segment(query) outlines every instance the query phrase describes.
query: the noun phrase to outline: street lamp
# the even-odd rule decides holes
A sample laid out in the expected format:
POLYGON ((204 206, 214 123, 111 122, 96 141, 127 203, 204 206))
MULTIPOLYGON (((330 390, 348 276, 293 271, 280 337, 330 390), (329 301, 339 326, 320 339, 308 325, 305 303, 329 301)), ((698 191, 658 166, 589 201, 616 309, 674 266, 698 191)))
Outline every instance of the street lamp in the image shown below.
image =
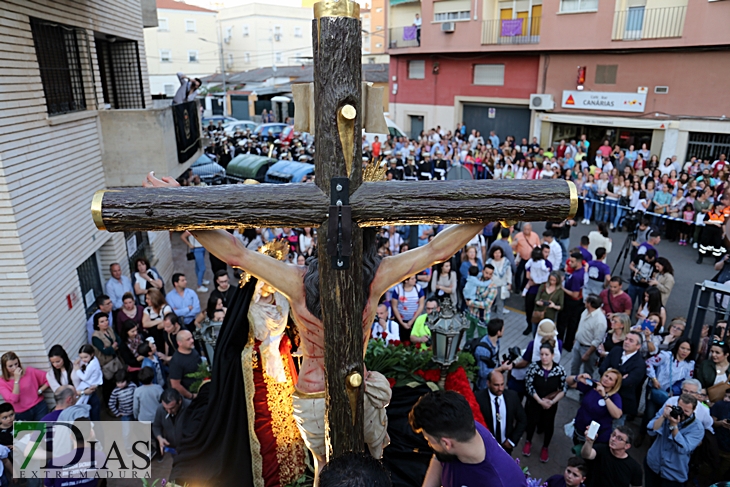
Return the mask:
POLYGON ((444 388, 447 374, 449 366, 457 360, 458 347, 462 339, 465 332, 469 325, 462 315, 456 311, 450 298, 446 297, 442 303, 440 312, 435 312, 428 315, 426 324, 431 331, 431 343, 433 355, 432 360, 441 366, 441 375, 438 384, 440 388, 444 388))
POLYGON ((224 117, 228 116, 227 103, 227 82, 224 62, 223 43, 219 42, 211 41, 201 37, 199 37, 199 40, 209 43, 216 44, 219 48, 219 56, 220 66, 222 78, 223 100, 223 105, 224 117))

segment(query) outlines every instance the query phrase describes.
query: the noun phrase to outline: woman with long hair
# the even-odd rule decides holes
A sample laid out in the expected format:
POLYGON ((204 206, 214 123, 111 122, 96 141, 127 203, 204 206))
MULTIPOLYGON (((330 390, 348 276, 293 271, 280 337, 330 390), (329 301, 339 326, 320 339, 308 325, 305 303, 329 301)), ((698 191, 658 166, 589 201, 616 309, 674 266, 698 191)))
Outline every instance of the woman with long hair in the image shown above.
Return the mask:
POLYGON ((164 290, 164 284, 161 278, 157 272, 151 268, 149 261, 143 257, 138 257, 135 262, 135 267, 137 270, 134 275, 134 292, 136 296, 136 303, 140 305, 145 305, 145 296, 150 289, 164 290))
POLYGON ((672 351, 662 351, 646 361, 647 380, 646 399, 646 407, 642 423, 641 431, 646 431, 646 426, 664 404, 669 397, 681 395, 681 382, 688 378, 692 378, 695 366, 693 346, 689 338, 681 338, 676 341, 672 351))
POLYGON ((431 292, 441 300, 449 298, 454 306, 458 306, 458 295, 457 291, 458 283, 456 272, 452 268, 452 264, 451 260, 447 260, 442 263, 434 266, 434 271, 431 278, 431 292))
POLYGON ((0 381, 0 394, 5 402, 10 403, 15 411, 15 420, 20 421, 39 421, 49 412, 42 393, 49 387, 45 373, 32 367, 23 368, 19 358, 14 352, 10 351, 3 354, 0 358, 0 366, 2 374, 0 381))
POLYGON ((549 460, 549 453, 548 448, 554 432, 555 420, 559 401, 564 397, 566 388, 566 373, 563 367, 554 361, 554 350, 549 343, 543 343, 540 347, 540 361, 530 364, 526 373, 525 382, 527 394, 526 411, 528 419, 523 456, 531 456, 531 450, 532 438, 538 425, 542 427, 544 434, 543 444, 539 460, 544 463, 549 460))
POLYGON ((509 296, 511 288, 512 278, 512 272, 511 265, 508 259, 504 256, 503 249, 497 246, 490 248, 487 264, 491 264, 494 268, 492 280, 492 285, 499 288, 494 305, 495 313, 494 317, 503 319, 504 315, 504 306, 505 298, 509 296))
POLYGON ((597 352, 601 360, 607 356, 614 347, 622 347, 623 342, 630 330, 630 319, 628 315, 624 313, 615 313, 611 315, 610 322, 610 328, 607 333, 603 343, 599 345, 597 352))
POLYGON ((710 348, 710 355, 709 360, 704 360, 700 365, 695 372, 695 377, 702 383, 702 387, 706 389, 718 384, 728 381, 730 377, 730 364, 729 360, 730 352, 730 344, 725 340, 723 341, 713 341, 710 348))
POLYGON ((461 253, 461 264, 459 269, 460 279, 460 285, 462 290, 469 275, 469 268, 473 266, 477 267, 480 275, 483 269, 483 263, 477 251, 477 247, 472 245, 467 247, 465 251, 461 253))
POLYGON ((612 425, 614 420, 619 419, 622 415, 622 401, 619 393, 622 383, 622 375, 617 369, 609 368, 602 375, 599 381, 594 381, 589 373, 584 373, 580 375, 567 377, 567 385, 572 388, 577 388, 582 394, 581 404, 575 416, 573 440, 574 445, 585 443, 584 433, 592 421, 596 421, 600 426, 595 442, 607 444, 613 429, 612 425))
POLYGON ((88 344, 81 346, 78 357, 73 363, 72 380, 77 392, 81 396, 76 404, 87 404, 91 407, 90 418, 93 422, 100 420, 101 403, 99 398, 96 393, 97 387, 105 383, 103 376, 102 368, 100 362, 96 357, 97 353, 94 346, 88 344))
POLYGON ((636 315, 637 324, 641 324, 641 320, 647 319, 651 313, 656 314, 661 318, 657 332, 662 329, 666 320, 666 310, 662 303, 662 294, 656 286, 650 286, 645 290, 643 303, 639 307, 637 310, 636 315))
POLYGON ((50 388, 54 393, 60 387, 64 385, 72 385, 71 373, 73 369, 73 365, 64 348, 60 344, 53 345, 48 353, 48 358, 52 368, 46 372, 46 378, 50 388))
MULTIPOLYGON (((558 313, 563 308, 565 296, 562 285, 562 273, 557 270, 552 270, 546 282, 540 285, 536 297, 534 311, 540 311, 544 312, 543 319, 547 319, 555 322, 558 313)), ((538 324, 533 324, 534 329, 538 324)))
POLYGON ((583 185, 584 211, 584 218, 582 221, 583 224, 590 224, 593 214, 594 204, 594 200, 596 197, 595 190, 596 192, 595 176, 591 174, 588 174, 583 185))
POLYGON ((148 336, 153 337, 159 350, 164 350, 164 338, 163 319, 165 315, 173 312, 172 308, 167 303, 164 296, 158 289, 153 289, 148 291, 146 296, 147 306, 143 311, 142 324, 144 329, 148 336))
MULTIPOLYGON (((102 369, 117 356, 117 352, 120 346, 121 340, 118 335, 109 325, 109 320, 106 313, 97 313, 93 319, 93 327, 95 331, 92 335, 92 345, 96 350, 95 354, 102 369)), ((103 394, 104 402, 107 402, 115 385, 112 379, 103 379, 103 394)))
POLYGON ((542 284, 548 281, 552 267, 550 263, 545 257, 541 247, 536 247, 532 250, 531 257, 525 265, 525 272, 527 283, 523 292, 525 300, 525 315, 527 323, 527 327, 523 333, 525 335, 529 335, 533 329, 533 313, 535 309, 536 299, 537 295, 542 284))
POLYGON ((656 271, 653 277, 648 283, 650 286, 654 286, 660 291, 662 305, 666 305, 675 283, 674 270, 669 260, 664 257, 657 257, 655 264, 655 269, 656 271))

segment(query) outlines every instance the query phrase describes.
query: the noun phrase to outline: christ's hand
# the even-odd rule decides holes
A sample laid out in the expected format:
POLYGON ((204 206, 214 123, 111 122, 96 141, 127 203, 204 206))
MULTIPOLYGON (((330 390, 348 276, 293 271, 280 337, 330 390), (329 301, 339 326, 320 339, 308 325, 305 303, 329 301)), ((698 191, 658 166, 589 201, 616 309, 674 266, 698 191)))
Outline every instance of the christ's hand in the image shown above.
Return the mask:
POLYGON ((148 173, 146 179, 143 183, 143 187, 149 187, 147 188, 156 187, 176 187, 181 186, 173 177, 165 176, 159 179, 154 175, 154 171, 150 171, 152 172, 148 173))

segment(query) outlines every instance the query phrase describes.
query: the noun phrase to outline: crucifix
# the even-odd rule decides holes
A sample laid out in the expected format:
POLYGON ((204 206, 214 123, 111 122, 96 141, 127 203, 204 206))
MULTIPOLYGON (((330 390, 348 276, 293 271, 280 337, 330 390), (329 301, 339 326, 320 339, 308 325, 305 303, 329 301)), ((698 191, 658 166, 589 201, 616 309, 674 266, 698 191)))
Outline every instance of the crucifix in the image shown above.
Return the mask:
POLYGON ((294 91, 313 91, 311 106, 296 109, 315 136, 315 184, 300 183, 171 188, 130 188, 98 192, 92 203, 92 215, 98 228, 110 231, 192 230, 206 246, 205 231, 242 227, 318 227, 319 301, 323 333, 327 455, 363 450, 363 370, 364 342, 368 337, 362 322, 373 319, 368 310, 380 296, 369 296, 375 288, 384 290, 405 278, 450 257, 489 221, 534 221, 563 219, 574 216, 578 202, 575 186, 563 180, 521 181, 500 180, 399 182, 395 181, 362 181, 360 136, 364 118, 373 117, 373 124, 382 124, 382 106, 373 114, 373 96, 363 109, 363 87, 361 79, 361 32, 358 3, 348 0, 325 0, 315 4, 313 26, 314 84, 294 91), (369 290, 363 284, 363 228, 389 225, 436 224, 462 223, 445 231, 440 243, 453 236, 449 255, 441 251, 425 257, 418 249, 405 253, 393 271, 398 256, 384 259, 369 290))

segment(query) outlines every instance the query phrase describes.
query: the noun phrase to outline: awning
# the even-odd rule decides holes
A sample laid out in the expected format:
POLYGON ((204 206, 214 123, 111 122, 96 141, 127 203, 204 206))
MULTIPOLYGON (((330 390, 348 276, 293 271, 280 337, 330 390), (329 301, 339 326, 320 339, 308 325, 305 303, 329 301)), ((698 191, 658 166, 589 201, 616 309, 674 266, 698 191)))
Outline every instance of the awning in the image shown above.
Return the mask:
POLYGON ((390 0, 390 6, 394 6, 402 4, 409 3, 420 2, 420 0, 390 0))

